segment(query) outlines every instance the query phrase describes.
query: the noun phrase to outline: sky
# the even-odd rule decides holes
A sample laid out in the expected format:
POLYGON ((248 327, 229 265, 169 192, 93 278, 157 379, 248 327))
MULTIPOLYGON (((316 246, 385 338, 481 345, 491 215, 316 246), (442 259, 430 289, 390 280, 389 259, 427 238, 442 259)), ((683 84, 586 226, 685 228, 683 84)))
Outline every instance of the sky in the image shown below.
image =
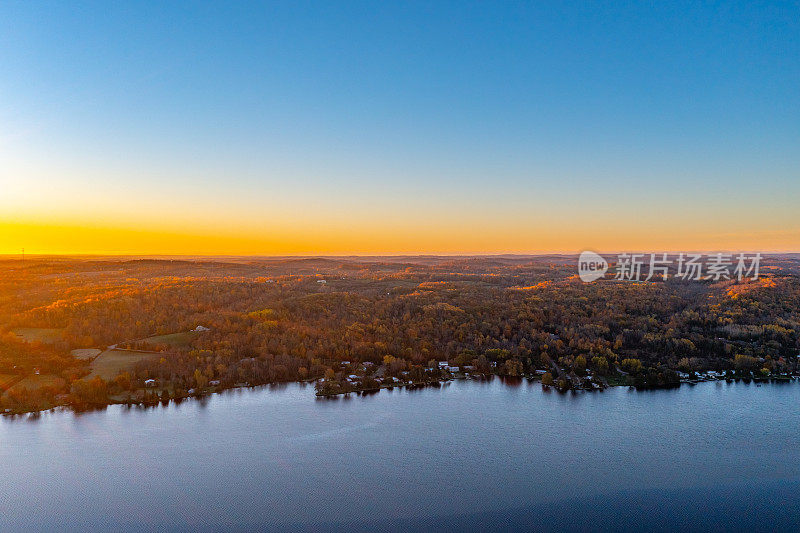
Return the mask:
POLYGON ((0 3, 0 253, 196 255, 472 254, 601 251, 800 251, 800 4, 796 2, 131 2, 85 2, 7 1, 0 3))

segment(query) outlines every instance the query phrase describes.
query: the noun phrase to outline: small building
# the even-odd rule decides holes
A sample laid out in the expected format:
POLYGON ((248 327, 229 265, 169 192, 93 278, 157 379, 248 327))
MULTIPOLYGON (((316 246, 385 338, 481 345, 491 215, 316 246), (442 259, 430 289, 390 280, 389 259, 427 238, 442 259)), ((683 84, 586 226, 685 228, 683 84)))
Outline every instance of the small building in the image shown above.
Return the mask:
POLYGON ((317 283, 322 284, 326 284, 327 282, 327 281, 323 279, 321 280, 317 280, 317 283))
POLYGON ((209 380, 209 385, 213 386, 217 386, 220 385, 220 381, 218 380, 211 380, 210 382, 209 380))
POLYGON ((210 331, 210 328, 205 327, 201 325, 199 325, 192 331, 197 332, 201 332, 210 331))
POLYGON ((145 379, 144 382, 145 387, 154 387, 156 384, 156 380, 154 379, 145 379))

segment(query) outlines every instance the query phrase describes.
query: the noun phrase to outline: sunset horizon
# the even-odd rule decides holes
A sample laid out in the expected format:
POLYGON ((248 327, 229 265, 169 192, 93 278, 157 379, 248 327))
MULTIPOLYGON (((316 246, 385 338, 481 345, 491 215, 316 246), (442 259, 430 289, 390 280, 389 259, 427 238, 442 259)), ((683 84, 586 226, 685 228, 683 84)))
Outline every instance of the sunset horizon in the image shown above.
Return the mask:
POLYGON ((482 234, 465 236, 452 232, 436 230, 394 233, 373 228, 370 232, 355 236, 327 231, 308 231, 300 233, 287 230, 273 235, 252 230, 247 233, 196 232, 175 230, 168 231, 131 227, 108 227, 38 224, 0 223, 0 255, 18 255, 24 250, 29 255, 103 255, 248 256, 381 256, 404 255, 504 255, 575 254, 588 250, 612 253, 625 251, 668 252, 737 252, 794 253, 800 251, 794 232, 773 231, 714 234, 699 231, 655 237, 652 232, 623 238, 618 230, 597 230, 569 235, 559 232, 526 238, 519 236, 525 231, 506 229, 493 232, 484 227, 482 234))
POLYGON ((557 11, 527 3, 498 9, 470 3, 460 9, 365 5, 325 9, 260 6, 253 9, 196 5, 190 16, 174 6, 150 4, 137 7, 87 5, 104 23, 87 25, 83 12, 52 2, 29 7, 11 3, 0 20, 0 65, 16 75, 0 81, 0 253, 77 254, 260 254, 527 253, 595 249, 800 251, 798 124, 796 38, 783 11, 740 6, 721 15, 709 6, 563 6, 557 11), (419 8, 426 13, 424 25, 413 15, 419 8), (135 40, 115 39, 131 30, 135 40))

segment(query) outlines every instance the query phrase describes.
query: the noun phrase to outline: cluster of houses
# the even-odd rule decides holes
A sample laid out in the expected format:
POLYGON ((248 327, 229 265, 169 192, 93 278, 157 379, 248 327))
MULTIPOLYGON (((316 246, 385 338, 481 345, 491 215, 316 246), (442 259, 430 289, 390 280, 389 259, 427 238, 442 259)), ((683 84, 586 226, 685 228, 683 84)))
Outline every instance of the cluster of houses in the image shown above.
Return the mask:
POLYGON ((690 373, 679 371, 677 373, 679 378, 682 380, 689 381, 693 379, 701 381, 714 380, 724 379, 728 376, 726 371, 715 371, 699 372, 694 374, 694 378, 690 373))
MULTIPOLYGON (((734 379, 734 376, 731 375, 730 371, 710 371, 689 373, 678 371, 677 374, 681 381, 690 383, 706 381, 715 381, 725 379, 734 379)), ((780 377, 784 378, 796 377, 800 377, 800 372, 794 375, 786 374, 772 374, 772 377, 780 377)), ((745 373, 751 377, 765 377, 762 375, 756 375, 753 371, 745 373)), ((741 376, 738 373, 736 377, 741 376)))
MULTIPOLYGON (((380 367, 370 376, 377 384, 393 385, 411 384, 414 382, 409 377, 410 371, 401 371, 400 377, 392 376, 385 376, 385 369, 380 367)), ((360 363, 358 368, 352 372, 356 372, 363 371, 360 373, 351 373, 345 376, 343 380, 344 382, 357 387, 362 384, 368 372, 376 366, 375 363, 367 361, 360 363)), ((459 366, 451 365, 446 361, 439 361, 437 364, 440 371, 455 374, 463 373, 468 376, 468 373, 475 370, 475 366, 469 365, 459 366)), ((340 366, 344 369, 351 367, 352 363, 347 361, 341 361, 340 366)), ((326 381, 322 378, 321 382, 326 381)))

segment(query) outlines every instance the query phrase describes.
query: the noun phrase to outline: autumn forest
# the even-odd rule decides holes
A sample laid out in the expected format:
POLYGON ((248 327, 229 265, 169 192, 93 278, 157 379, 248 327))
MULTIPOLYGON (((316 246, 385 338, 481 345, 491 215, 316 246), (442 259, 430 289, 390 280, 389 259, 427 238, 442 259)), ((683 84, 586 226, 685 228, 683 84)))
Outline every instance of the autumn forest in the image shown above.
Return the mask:
POLYGON ((0 412, 10 414, 67 406, 78 409, 102 407, 111 403, 152 404, 207 394, 228 388, 294 381, 315 382, 317 394, 323 396, 401 386, 433 386, 448 379, 531 379, 561 391, 625 385, 641 388, 669 387, 711 376, 723 379, 791 379, 798 371, 800 316, 800 259, 795 256, 765 256, 759 280, 626 282, 608 278, 587 284, 577 279, 575 256, 494 256, 472 257, 150 259, 120 258, 8 257, 0 262, 0 412))

